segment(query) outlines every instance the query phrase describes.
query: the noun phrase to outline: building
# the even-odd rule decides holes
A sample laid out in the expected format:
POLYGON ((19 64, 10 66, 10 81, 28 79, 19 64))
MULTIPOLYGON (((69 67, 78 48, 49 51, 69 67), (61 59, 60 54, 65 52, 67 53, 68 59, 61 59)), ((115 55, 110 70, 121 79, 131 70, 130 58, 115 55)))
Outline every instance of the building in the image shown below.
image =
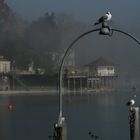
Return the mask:
POLYGON ((88 70, 88 75, 87 84, 88 88, 112 88, 117 79, 119 75, 119 70, 118 65, 113 63, 112 61, 107 59, 103 57, 99 57, 98 59, 87 65, 86 66, 88 70))
POLYGON ((83 67, 78 68, 74 67, 68 67, 68 69, 65 69, 65 86, 66 86, 68 90, 74 90, 74 91, 78 89, 78 90, 85 89, 89 90, 102 89, 110 89, 114 88, 114 87, 117 82, 117 81, 119 74, 119 69, 118 65, 113 63, 112 61, 107 59, 103 57, 99 57, 98 59, 88 64, 83 67))
POLYGON ((11 73, 10 72, 11 62, 7 59, 4 58, 4 56, 0 56, 0 90, 9 90, 10 88, 10 82, 9 78, 7 74, 11 73))
POLYGON ((5 74, 10 72, 11 62, 7 59, 6 59, 2 56, 0 56, 0 73, 4 73, 5 74))
POLYGON ((104 76, 114 76, 118 75, 118 65, 115 64, 111 61, 103 57, 101 57, 91 63, 85 66, 89 67, 88 68, 89 74, 89 76, 95 76, 93 77, 97 76, 101 76, 99 77, 104 76))

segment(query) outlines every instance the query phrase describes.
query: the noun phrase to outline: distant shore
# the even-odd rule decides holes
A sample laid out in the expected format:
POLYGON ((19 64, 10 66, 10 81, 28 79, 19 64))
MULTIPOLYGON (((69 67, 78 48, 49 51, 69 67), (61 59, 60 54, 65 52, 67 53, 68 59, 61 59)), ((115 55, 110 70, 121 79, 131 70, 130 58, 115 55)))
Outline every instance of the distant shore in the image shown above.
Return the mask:
POLYGON ((46 95, 57 95, 58 93, 58 91, 54 89, 55 90, 28 90, 30 91, 26 90, 12 90, 4 91, 0 91, 0 95, 43 95, 41 94, 46 95))
MULTIPOLYGON (((33 89, 29 90, 12 90, 4 91, 0 91, 0 95, 8 95, 6 96, 15 95, 58 95, 58 90, 56 89, 45 89, 43 90, 39 89, 41 90, 37 89, 33 89)), ((75 91, 71 90, 73 91, 64 90, 62 93, 65 95, 87 95, 96 94, 105 93, 109 92, 109 93, 113 91, 114 90, 101 90, 97 89, 99 90, 86 90, 80 91, 82 90, 75 91)))

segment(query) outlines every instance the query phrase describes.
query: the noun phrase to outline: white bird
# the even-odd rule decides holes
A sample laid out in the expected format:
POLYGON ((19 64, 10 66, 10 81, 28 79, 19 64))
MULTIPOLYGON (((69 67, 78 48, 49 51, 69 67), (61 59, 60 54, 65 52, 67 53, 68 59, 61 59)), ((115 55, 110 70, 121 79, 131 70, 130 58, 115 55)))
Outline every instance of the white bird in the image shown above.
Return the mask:
POLYGON ((108 12, 110 11, 106 12, 106 14, 98 19, 98 21, 93 24, 96 25, 97 25, 106 21, 107 21, 111 20, 112 16, 110 12, 108 12))
POLYGON ((129 106, 133 106, 135 104, 135 100, 131 99, 132 100, 128 101, 126 105, 129 106))

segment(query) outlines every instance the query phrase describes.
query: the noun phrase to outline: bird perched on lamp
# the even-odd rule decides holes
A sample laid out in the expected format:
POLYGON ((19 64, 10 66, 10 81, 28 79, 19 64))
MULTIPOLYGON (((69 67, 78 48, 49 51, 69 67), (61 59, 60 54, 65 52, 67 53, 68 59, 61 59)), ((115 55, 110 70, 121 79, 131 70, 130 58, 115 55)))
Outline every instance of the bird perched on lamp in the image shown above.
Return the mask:
POLYGON ((106 14, 98 19, 98 21, 93 24, 95 25, 99 25, 97 24, 103 23, 107 21, 111 20, 112 16, 110 12, 108 12, 110 11, 106 12, 106 14))

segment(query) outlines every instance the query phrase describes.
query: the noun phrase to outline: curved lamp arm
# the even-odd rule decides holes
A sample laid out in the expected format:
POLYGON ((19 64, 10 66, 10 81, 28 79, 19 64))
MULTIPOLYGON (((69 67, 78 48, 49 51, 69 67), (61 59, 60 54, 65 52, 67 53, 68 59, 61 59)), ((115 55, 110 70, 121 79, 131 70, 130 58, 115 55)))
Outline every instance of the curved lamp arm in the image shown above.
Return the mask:
POLYGON ((62 105, 62 85, 63 77, 62 79, 63 75, 63 67, 65 63, 65 59, 69 56, 70 51, 72 50, 74 46, 73 45, 79 40, 85 36, 93 32, 100 31, 101 35, 107 35, 111 37, 112 36, 114 31, 121 33, 129 37, 135 41, 140 45, 140 41, 132 35, 128 33, 118 29, 110 29, 109 26, 103 26, 103 24, 101 28, 99 28, 90 30, 82 34, 75 39, 68 47, 66 51, 67 52, 65 52, 60 64, 59 75, 59 116, 58 125, 61 125, 62 120, 61 122, 63 116, 62 113, 62 108, 63 110, 62 105))
POLYGON ((129 37, 135 41, 140 45, 140 40, 139 40, 135 37, 129 33, 125 32, 121 30, 112 28, 111 30, 114 31, 121 33, 128 36, 129 37))

